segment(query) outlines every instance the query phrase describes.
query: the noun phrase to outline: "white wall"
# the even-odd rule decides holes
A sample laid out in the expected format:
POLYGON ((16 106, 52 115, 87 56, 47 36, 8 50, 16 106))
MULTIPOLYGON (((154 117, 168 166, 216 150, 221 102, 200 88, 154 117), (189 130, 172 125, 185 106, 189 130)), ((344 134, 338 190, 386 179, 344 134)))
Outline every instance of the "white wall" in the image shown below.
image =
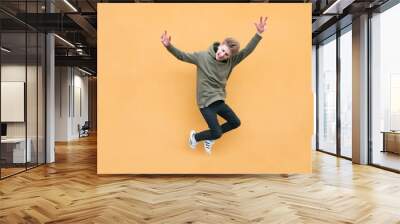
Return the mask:
POLYGON ((69 67, 56 67, 55 70, 55 141, 68 141, 68 133, 69 125, 68 127, 69 107, 69 95, 68 97, 69 89, 68 91, 70 80, 69 67))
POLYGON ((84 73, 79 73, 79 75, 75 75, 77 70, 75 70, 74 81, 75 91, 75 95, 74 97, 75 101, 75 105, 74 109, 75 111, 74 115, 74 119, 72 119, 72 130, 71 134, 76 138, 78 138, 79 133, 77 128, 78 124, 83 125, 85 121, 88 121, 88 77, 86 76, 84 77, 80 75, 84 73), (80 113, 78 106, 82 110, 80 113), (78 97, 80 94, 80 100, 78 97), (77 92, 80 90, 80 93, 77 92), (79 103, 79 99, 80 101, 80 106, 79 103))
POLYGON ((68 67, 56 67, 55 102, 55 118, 56 122, 55 141, 67 141, 79 138, 78 128, 78 124, 83 125, 88 119, 88 77, 86 76, 76 68, 68 67), (80 112, 79 107, 81 106, 82 111, 80 112))
MULTIPOLYGON (((1 66, 1 81, 15 81, 26 82, 25 78, 26 74, 26 69, 28 76, 34 74, 36 77, 36 67, 32 66, 27 66, 27 69, 25 65, 14 64, 6 64, 1 66)), ((7 137, 25 137, 25 122, 7 122, 7 137)), ((33 121, 36 123, 37 118, 36 117, 36 113, 27 113, 29 123, 33 121)), ((36 98, 36 88, 34 89, 29 88, 26 96, 36 98), (29 91, 32 90, 33 92, 29 91)), ((31 112, 33 105, 26 105, 31 107, 26 109, 30 110, 27 112, 31 112)), ((28 128, 35 126, 28 123, 28 128)), ((28 103, 34 101, 31 99, 27 99, 28 103)), ((29 81, 32 82, 32 78, 28 77, 29 81)), ((28 130, 28 138, 31 132, 28 130)), ((35 85, 37 83, 29 83, 35 85)), ((36 109, 36 105, 34 105, 34 109, 36 109)), ((2 110, 6 110, 6 108, 2 108, 2 110)), ((34 128, 36 131, 36 126, 34 128)))
MULTIPOLYGON (((25 64, 23 65, 13 64, 10 64, 6 65, 2 65, 1 68, 1 81, 20 81, 25 82, 26 69, 25 64)), ((25 123, 23 122, 10 122, 12 123, 7 123, 7 137, 25 137, 25 123)), ((28 67, 28 71, 32 69, 32 67, 28 67)), ((6 108, 2 108, 3 111, 6 108)), ((29 71, 28 74, 30 73, 29 71)))

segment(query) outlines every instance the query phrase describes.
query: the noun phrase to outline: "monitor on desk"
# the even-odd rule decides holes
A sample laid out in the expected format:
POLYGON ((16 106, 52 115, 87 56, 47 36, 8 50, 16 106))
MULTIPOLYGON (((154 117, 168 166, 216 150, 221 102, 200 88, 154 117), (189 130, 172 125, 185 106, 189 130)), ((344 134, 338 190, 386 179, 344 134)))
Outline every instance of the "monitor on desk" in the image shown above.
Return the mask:
POLYGON ((1 137, 4 138, 7 136, 7 124, 5 123, 1 123, 1 137))

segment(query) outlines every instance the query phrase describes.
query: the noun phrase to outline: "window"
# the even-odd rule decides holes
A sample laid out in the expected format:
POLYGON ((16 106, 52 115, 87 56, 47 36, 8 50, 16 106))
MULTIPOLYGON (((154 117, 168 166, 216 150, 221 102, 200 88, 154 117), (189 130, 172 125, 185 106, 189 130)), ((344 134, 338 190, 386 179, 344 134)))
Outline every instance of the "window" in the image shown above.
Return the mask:
POLYGON ((375 14, 371 19, 371 69, 371 119, 372 122, 371 127, 372 149, 371 158, 373 164, 397 170, 400 170, 400 134, 392 131, 396 131, 400 130, 400 65, 399 61, 400 43, 400 33, 398 29, 398 21, 400 21, 400 5, 397 5, 379 14, 375 14))
POLYGON ((319 45, 318 50, 318 119, 318 149, 332 153, 336 153, 336 36, 333 36, 323 43, 319 45))
POLYGON ((340 152, 341 156, 352 158, 352 34, 351 25, 343 30, 340 39, 340 119, 341 123, 340 128, 340 144, 341 142, 340 152))

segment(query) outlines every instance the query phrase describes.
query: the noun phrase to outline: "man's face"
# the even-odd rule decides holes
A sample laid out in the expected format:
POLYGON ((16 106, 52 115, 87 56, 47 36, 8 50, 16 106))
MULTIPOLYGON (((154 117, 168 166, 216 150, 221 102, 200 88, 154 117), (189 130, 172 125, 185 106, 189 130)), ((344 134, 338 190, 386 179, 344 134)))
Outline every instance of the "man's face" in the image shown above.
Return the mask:
POLYGON ((225 45, 219 45, 218 49, 216 53, 216 60, 219 61, 223 61, 227 59, 231 56, 231 54, 230 50, 227 45, 223 44, 225 45))

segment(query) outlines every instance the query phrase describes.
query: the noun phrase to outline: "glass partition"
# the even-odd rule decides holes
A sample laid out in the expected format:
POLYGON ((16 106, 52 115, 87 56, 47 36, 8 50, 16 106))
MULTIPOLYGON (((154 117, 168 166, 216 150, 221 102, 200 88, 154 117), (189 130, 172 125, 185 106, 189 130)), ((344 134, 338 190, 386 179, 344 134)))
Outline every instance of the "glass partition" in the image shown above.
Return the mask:
POLYGON ((45 46, 46 42, 45 38, 45 34, 16 18, 20 16, 24 16, 26 12, 31 13, 44 13, 44 1, 1 1, 0 6, 2 9, 13 10, 13 13, 0 12, 0 45, 1 49, 0 66, 0 91, 1 95, 0 100, 1 141, 0 148, 0 177, 1 179, 39 165, 45 163, 45 61, 46 57, 45 46))
POLYGON ((4 33, 1 34, 1 45, 2 49, 1 56, 1 84, 0 88, 1 92, 1 102, 0 111, 2 135, 0 148, 1 152, 1 175, 4 177, 26 170, 26 162, 31 162, 31 152, 29 146, 27 151, 26 137, 27 129, 26 114, 26 101, 27 87, 26 82, 27 72, 26 59, 27 61, 26 32, 4 33))

